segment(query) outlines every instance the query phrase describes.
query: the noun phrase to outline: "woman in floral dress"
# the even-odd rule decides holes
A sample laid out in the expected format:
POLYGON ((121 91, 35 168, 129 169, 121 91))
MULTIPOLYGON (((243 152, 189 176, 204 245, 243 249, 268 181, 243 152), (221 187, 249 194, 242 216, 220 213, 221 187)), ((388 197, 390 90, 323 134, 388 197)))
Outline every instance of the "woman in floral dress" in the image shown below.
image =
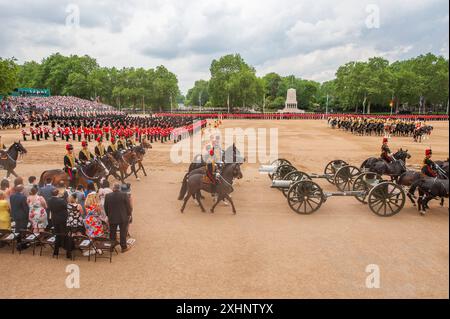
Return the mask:
POLYGON ((27 202, 29 206, 29 219, 32 225, 33 233, 37 234, 44 231, 48 225, 48 218, 46 210, 47 206, 45 199, 41 196, 37 195, 38 191, 37 187, 33 187, 30 192, 30 194, 27 199, 27 202))
POLYGON ((97 196, 96 192, 92 192, 88 194, 85 202, 85 206, 86 214, 84 218, 84 225, 86 229, 86 235, 91 238, 103 237, 105 234, 103 226, 101 216, 100 218, 101 212, 101 208, 97 196))

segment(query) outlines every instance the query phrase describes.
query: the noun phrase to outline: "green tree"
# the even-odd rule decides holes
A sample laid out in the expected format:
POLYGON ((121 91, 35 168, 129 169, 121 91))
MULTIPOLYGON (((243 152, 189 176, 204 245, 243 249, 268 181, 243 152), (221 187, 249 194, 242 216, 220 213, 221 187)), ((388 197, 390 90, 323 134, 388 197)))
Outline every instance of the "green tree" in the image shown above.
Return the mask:
POLYGON ((18 73, 19 69, 16 63, 14 58, 8 59, 4 59, 0 58, 0 95, 6 95, 12 91, 16 86, 18 78, 18 73))

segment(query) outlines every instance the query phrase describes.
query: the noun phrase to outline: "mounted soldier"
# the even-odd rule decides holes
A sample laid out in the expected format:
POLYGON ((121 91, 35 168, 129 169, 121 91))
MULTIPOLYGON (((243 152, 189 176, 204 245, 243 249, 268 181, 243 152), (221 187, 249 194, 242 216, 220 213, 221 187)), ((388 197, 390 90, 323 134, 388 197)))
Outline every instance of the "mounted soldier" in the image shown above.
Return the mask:
POLYGON ((116 142, 116 139, 112 136, 111 135, 110 141, 110 145, 108 147, 107 152, 110 153, 114 153, 118 150, 118 146, 116 142))
POLYGON ((82 144, 82 149, 79 153, 79 158, 80 162, 84 165, 88 162, 94 159, 94 155, 88 150, 88 143, 87 141, 83 141, 82 144))
POLYGON ((102 157, 106 154, 106 150, 105 147, 102 142, 102 137, 98 137, 97 140, 98 144, 95 147, 95 148, 94 152, 97 157, 102 157))
POLYGON ((76 159, 73 153, 73 147, 71 144, 67 144, 66 147, 67 154, 64 157, 64 171, 68 174, 70 187, 76 188, 76 176, 77 172, 76 171, 76 167, 75 167, 78 162, 78 159, 76 159))
POLYGON ((125 139, 123 135, 120 135, 119 139, 117 143, 117 146, 118 150, 123 151, 125 151, 127 147, 125 139))
POLYGON ((388 163, 392 162, 393 158, 392 159, 392 154, 388 145, 388 138, 384 136, 383 141, 381 148, 381 153, 380 157, 385 161, 388 163))
POLYGON ((423 174, 429 177, 437 177, 438 175, 438 173, 436 171, 436 165, 432 159, 431 160, 432 154, 432 150, 430 149, 426 149, 425 152, 425 157, 423 163, 423 165, 421 171, 423 174))

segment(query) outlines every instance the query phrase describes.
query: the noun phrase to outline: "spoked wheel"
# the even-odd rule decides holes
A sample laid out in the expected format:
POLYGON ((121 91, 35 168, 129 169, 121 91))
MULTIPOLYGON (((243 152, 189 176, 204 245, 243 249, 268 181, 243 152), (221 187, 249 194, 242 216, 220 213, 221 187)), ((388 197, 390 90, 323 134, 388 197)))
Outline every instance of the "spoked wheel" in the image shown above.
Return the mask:
MULTIPOLYGON (((269 165, 279 167, 283 165, 290 165, 292 166, 291 162, 285 159, 278 159, 274 161, 269 165)), ((270 179, 274 180, 273 175, 275 174, 271 174, 269 173, 268 175, 270 179)))
POLYGON ((373 213, 379 216, 385 217, 389 217, 399 213, 404 206, 406 197, 403 189, 398 185, 394 183, 390 182, 383 182, 372 188, 369 193, 367 201, 369 206, 373 213))
POLYGON ((301 181, 293 184, 290 188, 287 195, 288 204, 292 210, 299 214, 311 214, 316 211, 320 208, 325 199, 322 189, 319 185, 311 181, 301 181))
POLYGON ((348 165, 350 166, 345 166, 339 169, 336 173, 334 177, 334 183, 338 189, 338 190, 342 192, 349 191, 353 189, 353 184, 359 174, 361 173, 358 167, 348 165))
MULTIPOLYGON (((311 180, 310 176, 307 174, 303 172, 299 171, 292 171, 285 176, 283 180, 293 181, 292 182, 292 183, 307 180, 311 180)), ((287 196, 289 189, 283 188, 281 189, 285 197, 287 197, 287 196)))
POLYGON ((286 165, 282 165, 277 168, 275 172, 272 176, 272 180, 284 180, 284 178, 287 174, 291 172, 296 171, 296 169, 294 166, 287 164, 286 165))
POLYGON ((378 174, 374 173, 361 173, 355 180, 353 183, 353 191, 357 191, 363 193, 360 195, 356 195, 355 198, 362 203, 367 204, 367 200, 366 200, 370 190, 377 185, 383 181, 382 177, 378 174))
POLYGON ((341 160, 336 160, 329 162, 326 166, 324 170, 324 174, 326 178, 329 183, 334 184, 334 177, 337 171, 341 168, 348 165, 345 161, 341 160))

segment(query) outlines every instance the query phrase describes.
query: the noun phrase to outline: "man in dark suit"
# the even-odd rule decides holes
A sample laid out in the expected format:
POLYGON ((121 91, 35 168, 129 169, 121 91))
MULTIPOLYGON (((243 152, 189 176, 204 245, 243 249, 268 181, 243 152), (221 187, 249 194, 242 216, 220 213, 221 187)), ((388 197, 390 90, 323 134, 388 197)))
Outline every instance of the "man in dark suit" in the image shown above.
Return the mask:
MULTIPOLYGON (((44 198, 47 203, 51 199, 53 190, 56 188, 52 184, 52 180, 51 178, 47 178, 45 182, 45 185, 39 189, 39 195, 40 195, 44 198)), ((48 223, 47 230, 50 230, 53 226, 51 213, 49 209, 47 208, 48 223)))
MULTIPOLYGON (((10 200, 11 212, 11 216, 15 223, 15 232, 18 233, 23 230, 27 229, 29 217, 29 207, 27 203, 27 197, 23 194, 24 186, 20 184, 14 188, 14 193, 11 195, 10 200)), ((23 248, 21 244, 21 240, 20 235, 17 241, 17 249, 20 250, 23 248)))
MULTIPOLYGON (((68 231, 67 228, 67 220, 68 216, 67 207, 67 203, 65 199, 59 196, 59 191, 55 188, 52 192, 52 196, 47 203, 48 204, 48 208, 52 215, 52 219, 54 228, 54 232, 56 236, 54 251, 53 255, 58 257, 59 253, 59 248, 62 246, 66 248, 66 239, 68 231)), ((67 249, 67 258, 71 258, 70 253, 71 249, 67 249)))
POLYGON ((110 229, 110 240, 116 240, 117 227, 121 228, 120 229, 120 245, 123 253, 130 249, 127 245, 127 240, 128 226, 131 220, 132 213, 132 209, 130 201, 128 194, 120 191, 121 187, 117 182, 113 187, 113 192, 106 195, 104 205, 105 212, 108 218, 110 229))

